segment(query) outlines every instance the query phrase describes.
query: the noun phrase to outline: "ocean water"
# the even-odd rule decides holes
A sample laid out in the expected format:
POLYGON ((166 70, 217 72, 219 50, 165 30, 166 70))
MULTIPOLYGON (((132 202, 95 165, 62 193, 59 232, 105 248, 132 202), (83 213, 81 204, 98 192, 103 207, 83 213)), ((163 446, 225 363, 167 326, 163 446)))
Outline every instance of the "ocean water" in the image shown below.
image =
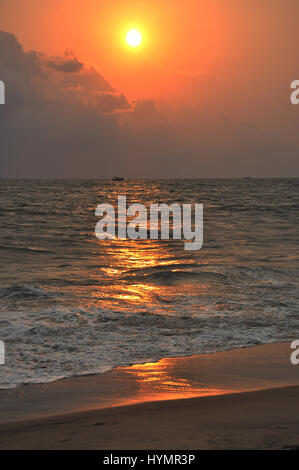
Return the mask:
POLYGON ((212 352, 265 343, 298 339, 299 297, 298 232, 299 179, 246 179, 238 180, 194 179, 190 180, 133 180, 115 183, 101 180, 2 180, 0 199, 0 339, 6 343, 6 364, 0 366, 0 388, 10 388, 21 384, 47 382, 78 375, 100 373, 117 366, 156 360, 160 358, 212 352), (106 202, 116 205, 118 195, 126 195, 129 203, 202 203, 204 207, 204 245, 200 251, 185 251, 183 241, 137 240, 100 241, 95 237, 96 205, 106 202))

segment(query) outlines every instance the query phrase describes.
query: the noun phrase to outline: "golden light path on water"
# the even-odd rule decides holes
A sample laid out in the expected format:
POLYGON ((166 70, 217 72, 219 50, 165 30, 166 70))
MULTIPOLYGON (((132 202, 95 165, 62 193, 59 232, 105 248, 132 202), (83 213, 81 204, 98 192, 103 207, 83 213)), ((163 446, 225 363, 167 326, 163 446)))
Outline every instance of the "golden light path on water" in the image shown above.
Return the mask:
MULTIPOLYGON (((159 241, 129 240, 124 240, 118 239, 115 241, 107 243, 107 254, 109 257, 109 265, 100 267, 98 276, 101 281, 106 278, 107 282, 92 286, 90 293, 91 297, 104 304, 109 307, 116 305, 120 308, 124 305, 133 307, 144 304, 152 305, 159 300, 163 299, 164 303, 164 308, 168 311, 167 304, 170 302, 173 295, 177 295, 180 289, 175 283, 170 284, 167 279, 168 273, 179 273, 181 261, 173 252, 173 247, 170 248, 167 243, 159 241), (162 278, 157 281, 156 277, 157 273, 162 278)), ((193 270, 193 260, 188 258, 183 260, 185 266, 183 270, 193 270)), ((200 289, 203 293, 206 289, 206 284, 201 282, 200 289)), ((95 250, 94 255, 96 259, 97 254, 95 250)), ((95 277, 95 271, 91 276, 95 277)))

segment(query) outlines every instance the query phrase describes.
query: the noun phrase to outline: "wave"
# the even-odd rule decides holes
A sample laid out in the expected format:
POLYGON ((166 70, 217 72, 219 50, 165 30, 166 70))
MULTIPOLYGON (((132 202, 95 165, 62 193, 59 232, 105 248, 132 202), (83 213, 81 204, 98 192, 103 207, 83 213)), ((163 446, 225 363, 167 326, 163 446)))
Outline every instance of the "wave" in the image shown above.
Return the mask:
MULTIPOLYGON (((52 300, 48 308, 18 312, 1 313, 1 339, 5 341, 9 352, 7 364, 1 367, 0 388, 10 388, 26 383, 45 383, 68 377, 104 372, 114 367, 145 362, 152 362, 161 358, 213 352, 240 347, 291 340, 298 324, 297 315, 292 316, 290 308, 279 307, 277 312, 271 310, 252 313, 250 309, 244 309, 244 300, 236 305, 236 310, 218 309, 212 299, 202 299, 202 309, 194 308, 189 297, 185 294, 174 310, 168 310, 168 304, 163 310, 160 303, 156 310, 152 303, 137 308, 132 305, 126 310, 90 306, 80 307, 54 306, 52 300)), ((6 299, 40 299, 58 294, 37 287, 17 285, 0 289, 0 297, 6 299)))
POLYGON ((9 300, 19 300, 42 299, 47 299, 55 297, 63 294, 56 292, 52 291, 43 289, 39 287, 36 287, 28 285, 17 284, 9 287, 4 288, 0 288, 0 299, 9 300))
MULTIPOLYGON (((134 276, 134 280, 138 280, 144 282, 167 281, 197 281, 201 279, 213 281, 218 282, 224 281, 227 279, 227 275, 216 272, 210 271, 206 271, 184 270, 175 268, 169 269, 157 270, 153 269, 152 272, 145 272, 147 271, 136 273, 134 276)), ((126 280, 128 277, 126 275, 126 280)))
POLYGON ((6 245, 1 244, 0 245, 0 250, 9 250, 27 252, 35 252, 48 253, 52 253, 52 251, 37 247, 27 246, 6 245))
POLYGON ((294 270, 284 270, 276 268, 270 267, 261 266, 249 267, 245 266, 241 266, 236 269, 240 272, 239 273, 249 278, 254 279, 258 281, 279 282, 288 282, 292 281, 297 283, 299 278, 299 273, 294 270))

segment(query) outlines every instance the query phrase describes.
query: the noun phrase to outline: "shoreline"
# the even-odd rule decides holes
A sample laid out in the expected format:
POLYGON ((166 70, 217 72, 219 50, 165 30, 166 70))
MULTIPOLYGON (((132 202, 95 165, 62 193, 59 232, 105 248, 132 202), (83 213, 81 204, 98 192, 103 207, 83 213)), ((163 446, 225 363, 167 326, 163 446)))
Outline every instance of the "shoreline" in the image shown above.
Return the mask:
POLYGON ((151 361, 143 360, 140 362, 129 363, 124 365, 118 365, 112 366, 105 371, 97 372, 90 372, 79 374, 67 376, 60 377, 55 379, 44 382, 25 382, 11 386, 0 388, 0 393, 15 390, 17 390, 21 388, 39 386, 45 386, 54 384, 65 381, 72 380, 76 380, 81 378, 90 377, 96 377, 104 375, 115 371, 121 369, 127 369, 136 366, 136 367, 151 363, 158 363, 164 360, 174 360, 187 359, 196 357, 212 355, 216 354, 225 353, 237 350, 241 350, 254 348, 258 348, 262 346, 267 346, 281 344, 289 344, 292 342, 289 340, 285 341, 270 343, 255 344, 243 346, 232 347, 228 349, 225 349, 212 352, 207 352, 184 354, 183 352, 181 355, 173 356, 164 356, 160 358, 149 360, 151 361))
POLYGON ((102 374, 91 374, 70 378, 64 378, 54 382, 39 384, 27 384, 11 389, 0 389, 0 423, 28 420, 99 409, 103 409, 141 403, 228 394, 278 388, 299 385, 299 370, 290 363, 290 343, 271 343, 257 346, 237 348, 219 352, 161 359, 157 362, 137 364, 124 367, 116 367, 102 374))
POLYGON ((165 356, 155 359, 149 361, 145 360, 138 362, 129 363, 124 365, 118 365, 112 366, 106 370, 101 372, 90 372, 61 377, 45 382, 25 382, 11 386, 2 388, 0 386, 0 394, 25 388, 25 387, 46 386, 51 385, 70 380, 76 380, 87 377, 99 377, 121 369, 129 369, 132 367, 139 367, 148 364, 156 364, 162 361, 167 360, 173 361, 178 360, 185 359, 187 360, 196 357, 208 356, 217 354, 226 353, 233 351, 239 351, 266 346, 289 344, 291 344, 291 340, 288 340, 271 343, 254 344, 243 346, 230 347, 229 349, 221 349, 217 351, 185 354, 174 356, 165 356))
POLYGON ((265 345, 231 350, 217 353, 175 358, 165 358, 155 363, 149 363, 114 369, 98 376, 84 376, 41 385, 29 385, 0 392, 0 449, 176 449, 273 448, 295 448, 299 445, 299 368, 290 363, 290 343, 273 343, 265 345))
POLYGON ((176 360, 193 358, 196 357, 207 356, 224 353, 228 353, 236 350, 240 351, 254 348, 258 348, 266 346, 276 345, 291 344, 291 340, 287 340, 283 341, 267 343, 254 344, 243 346, 230 347, 229 349, 222 349, 217 351, 185 354, 183 352, 181 355, 173 356, 165 356, 155 359, 150 360, 152 361, 143 360, 140 362, 129 363, 124 365, 118 365, 112 366, 105 371, 97 372, 90 372, 68 376, 65 376, 44 382, 26 382, 18 384, 8 387, 0 388, 0 393, 19 389, 24 387, 45 386, 54 384, 65 381, 72 380, 76 380, 81 378, 90 377, 96 377, 104 375, 115 371, 116 370, 142 366, 146 364, 153 363, 151 364, 158 363, 164 360, 176 360))

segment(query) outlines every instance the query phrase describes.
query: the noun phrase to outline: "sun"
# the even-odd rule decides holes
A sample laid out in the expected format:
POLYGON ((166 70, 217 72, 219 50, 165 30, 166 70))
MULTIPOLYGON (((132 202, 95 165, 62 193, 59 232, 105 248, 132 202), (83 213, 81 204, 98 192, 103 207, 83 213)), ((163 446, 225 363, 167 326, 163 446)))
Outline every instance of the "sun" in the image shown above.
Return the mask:
POLYGON ((137 30, 133 29, 129 31, 128 32, 126 36, 126 41, 128 45, 132 47, 136 47, 140 45, 142 41, 142 36, 140 32, 137 30))

